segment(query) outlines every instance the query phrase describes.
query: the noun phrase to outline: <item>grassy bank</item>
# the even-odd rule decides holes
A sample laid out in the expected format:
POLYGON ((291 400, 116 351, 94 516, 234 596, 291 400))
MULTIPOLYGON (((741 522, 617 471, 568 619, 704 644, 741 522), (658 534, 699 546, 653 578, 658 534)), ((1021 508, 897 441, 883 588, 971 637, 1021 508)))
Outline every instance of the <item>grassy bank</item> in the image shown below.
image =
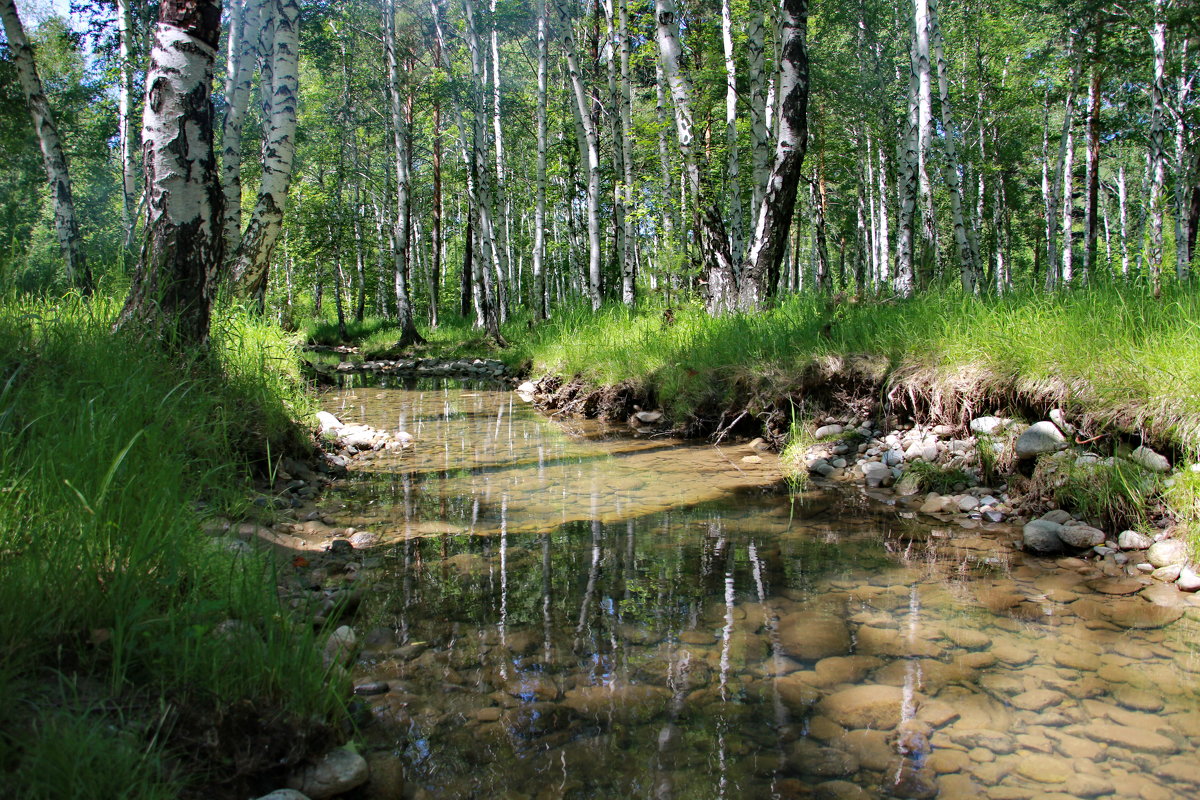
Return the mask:
MULTIPOLYGON (((1200 291, 1175 287, 1157 299, 1141 286, 1107 283, 1055 294, 1022 291, 1001 297, 965 297, 957 290, 927 292, 910 300, 868 300, 810 295, 790 296, 774 309, 752 316, 709 317, 697 304, 666 308, 650 300, 634 311, 611 305, 596 313, 583 306, 558 310, 552 320, 535 326, 520 314, 503 326, 511 347, 496 350, 463 320, 452 319, 430 335, 426 355, 492 355, 534 375, 576 376, 594 386, 626 385, 631 393, 662 406, 673 421, 706 431, 747 411, 782 434, 788 430, 795 410, 809 403, 825 407, 853 399, 890 400, 890 409, 957 423, 994 410, 1037 415, 1059 406, 1084 425, 1084 436, 1118 431, 1175 450, 1179 461, 1200 459, 1200 291)), ((1200 533, 1200 476, 1185 472, 1166 488, 1167 500, 1179 519, 1200 533)), ((385 325, 374 325, 364 350, 386 352, 396 333, 385 325)))
POLYGON ((181 366, 133 338, 109 333, 117 305, 112 300, 38 302, 10 300, 0 302, 0 695, 0 793, 6 797, 153 798, 232 793, 249 774, 294 757, 340 713, 341 701, 327 681, 310 627, 290 622, 276 598, 272 566, 266 558, 231 552, 226 543, 201 532, 206 515, 246 511, 251 462, 296 448, 304 437, 292 421, 310 410, 290 344, 277 329, 234 313, 216 323, 211 358, 181 366))

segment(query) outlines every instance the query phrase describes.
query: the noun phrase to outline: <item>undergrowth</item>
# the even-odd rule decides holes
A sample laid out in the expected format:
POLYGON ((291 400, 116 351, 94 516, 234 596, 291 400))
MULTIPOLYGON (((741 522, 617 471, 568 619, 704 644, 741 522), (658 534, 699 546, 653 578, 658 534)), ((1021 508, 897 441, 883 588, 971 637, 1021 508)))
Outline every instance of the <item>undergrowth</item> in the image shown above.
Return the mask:
POLYGON ((181 365, 134 336, 109 332, 118 305, 113 299, 38 301, 8 299, 0 303, 0 644, 0 792, 5 797, 174 797, 243 778, 234 762, 262 768, 261 755, 280 756, 262 743, 272 727, 286 720, 293 740, 302 741, 341 713, 341 700, 326 676, 310 626, 292 622, 277 601, 272 562, 254 554, 236 554, 200 531, 205 515, 238 510, 246 501, 252 463, 273 454, 295 453, 305 439, 292 420, 311 409, 288 341, 278 329, 241 314, 226 315, 214 330, 212 356, 181 365), (229 708, 251 703, 262 719, 261 730, 221 728, 229 708))

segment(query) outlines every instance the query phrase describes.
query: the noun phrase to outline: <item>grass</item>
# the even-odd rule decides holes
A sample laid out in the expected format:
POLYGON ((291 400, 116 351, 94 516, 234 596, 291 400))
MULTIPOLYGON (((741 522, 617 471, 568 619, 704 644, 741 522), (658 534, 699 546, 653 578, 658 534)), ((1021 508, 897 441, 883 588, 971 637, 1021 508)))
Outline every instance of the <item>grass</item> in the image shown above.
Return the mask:
POLYGON ((244 509, 253 464, 274 454, 295 453, 305 439, 293 420, 311 410, 290 343, 276 327, 232 312, 215 325, 212 358, 180 365, 128 335, 113 335, 109 326, 118 307, 113 299, 40 301, 9 299, 0 303, 0 572, 0 692, 10 700, 0 708, 0 794, 11 797, 174 797, 232 776, 203 772, 207 768, 237 770, 218 761, 285 722, 297 741, 342 712, 338 686, 327 680, 310 626, 291 621, 277 600, 272 562, 255 555, 236 555, 200 531, 205 515, 244 509), (257 721, 237 730, 218 724, 249 704, 257 721), (228 619, 242 622, 241 634, 225 634, 228 619))

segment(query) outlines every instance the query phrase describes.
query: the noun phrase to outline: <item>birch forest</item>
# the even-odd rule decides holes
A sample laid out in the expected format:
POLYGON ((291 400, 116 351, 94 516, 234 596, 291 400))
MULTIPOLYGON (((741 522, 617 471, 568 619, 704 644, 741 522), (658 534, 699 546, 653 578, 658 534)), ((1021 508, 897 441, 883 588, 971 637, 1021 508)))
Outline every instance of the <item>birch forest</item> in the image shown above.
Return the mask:
MULTIPOLYGON (((213 294, 243 299, 286 323, 334 312, 339 320, 388 317, 411 343, 448 315, 466 317, 501 340, 500 325, 517 315, 542 320, 566 305, 702 303, 710 313, 752 312, 796 292, 908 297, 934 286, 1001 295, 1016 287, 1061 290, 1095 281, 1137 281, 1153 289, 1190 279, 1200 211, 1199 16, 1192 0, 969 1, 631 0, 225 0, 211 71, 220 247, 207 247, 213 294)), ((158 3, 74 1, 66 17, 36 3, 0 2, 7 43, 0 66, 2 181, 0 269, 3 284, 21 291, 135 287, 147 229, 145 100, 158 3)))

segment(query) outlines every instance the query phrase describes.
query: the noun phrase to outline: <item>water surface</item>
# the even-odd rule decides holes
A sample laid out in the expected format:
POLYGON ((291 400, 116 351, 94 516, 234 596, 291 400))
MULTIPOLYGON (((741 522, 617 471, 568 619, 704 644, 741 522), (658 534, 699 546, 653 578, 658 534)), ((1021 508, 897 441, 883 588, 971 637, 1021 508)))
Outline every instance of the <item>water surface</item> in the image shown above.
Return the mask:
POLYGON ((1157 596, 1081 562, 1027 558, 1011 548, 1012 529, 916 521, 851 492, 811 491, 795 499, 782 488, 776 458, 737 444, 714 447, 591 422, 545 419, 506 390, 432 383, 352 388, 327 395, 325 406, 345 420, 414 433, 414 449, 357 460, 348 479, 325 499, 325 510, 337 523, 380 534, 384 543, 369 559, 373 598, 359 620, 372 625, 358 680, 388 682, 389 692, 370 698, 369 743, 403 761, 411 797, 659 798, 844 797, 1168 798, 1200 788, 1200 720, 1195 610, 1190 597, 1157 596))

